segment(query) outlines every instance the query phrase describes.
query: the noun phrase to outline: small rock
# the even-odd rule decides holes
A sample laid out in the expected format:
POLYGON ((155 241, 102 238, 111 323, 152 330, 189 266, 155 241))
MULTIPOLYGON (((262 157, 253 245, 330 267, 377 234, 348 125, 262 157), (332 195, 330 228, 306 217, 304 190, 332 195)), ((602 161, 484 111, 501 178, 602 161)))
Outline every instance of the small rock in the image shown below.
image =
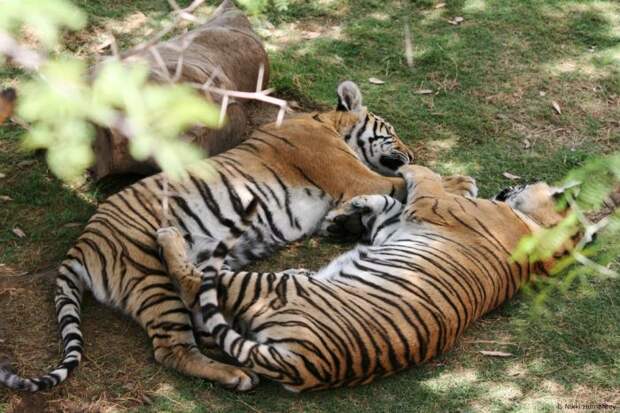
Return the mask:
POLYGON ((26 235, 24 231, 20 228, 16 226, 16 227, 13 228, 12 231, 18 238, 24 238, 26 235))
POLYGON ((514 355, 511 353, 500 351, 487 351, 483 350, 478 352, 482 354, 482 355, 496 357, 510 357, 514 355))
POLYGON ((503 175, 506 178, 512 180, 517 180, 521 179, 521 177, 510 173, 508 172, 503 172, 502 176, 503 175))
POLYGON ((20 161, 17 165, 17 167, 22 168, 26 167, 31 166, 36 163, 36 160, 31 159, 29 160, 20 161))
POLYGON ((67 228, 71 228, 80 227, 82 226, 82 224, 78 222, 72 222, 70 223, 64 224, 63 226, 67 228))

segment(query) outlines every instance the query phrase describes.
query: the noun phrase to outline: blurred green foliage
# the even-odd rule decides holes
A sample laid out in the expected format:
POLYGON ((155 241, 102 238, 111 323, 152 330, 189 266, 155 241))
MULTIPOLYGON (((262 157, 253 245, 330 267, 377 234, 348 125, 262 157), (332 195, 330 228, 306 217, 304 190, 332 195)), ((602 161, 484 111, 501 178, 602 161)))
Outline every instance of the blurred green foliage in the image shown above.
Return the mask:
POLYGON ((272 10, 278 12, 283 12, 287 10, 289 5, 289 0, 238 0, 239 4, 252 14, 259 14, 264 12, 268 10, 272 10))
POLYGON ((24 27, 31 31, 47 48, 53 48, 57 43, 60 32, 64 28, 75 30, 82 28, 86 22, 86 16, 81 10, 68 1, 64 0, 3 0, 0 4, 0 30, 13 34, 21 34, 24 27))
POLYGON ((541 305, 550 292, 557 288, 561 291, 565 291, 576 281, 585 281, 585 277, 596 276, 618 277, 617 273, 609 267, 617 265, 620 254, 620 207, 604 206, 610 195, 620 186, 620 152, 603 157, 595 158, 585 162, 583 166, 572 170, 564 180, 565 190, 562 197, 558 202, 557 209, 569 208, 569 213, 559 224, 522 239, 514 255, 515 260, 527 257, 532 262, 549 259, 576 235, 580 240, 570 254, 558 261, 553 270, 553 274, 561 274, 563 277, 554 277, 544 280, 545 288, 536 296, 536 302, 541 305), (590 222, 585 211, 599 211, 605 207, 614 209, 606 216, 598 216, 598 222, 590 222), (602 239, 595 243, 589 242, 593 236, 598 236, 600 231, 602 239), (596 257, 592 261, 589 257, 596 257))
POLYGON ((0 3, 0 30, 19 38, 26 28, 40 42, 42 55, 52 52, 37 71, 20 85, 17 113, 31 126, 24 139, 24 145, 31 149, 46 149, 49 168, 63 180, 70 181, 80 176, 93 161, 92 142, 94 135, 94 125, 120 129, 129 139, 130 154, 138 160, 153 159, 173 179, 181 179, 190 165, 204 156, 200 150, 178 138, 182 132, 193 125, 202 124, 214 128, 218 126, 219 109, 199 96, 197 91, 188 86, 175 84, 155 84, 148 82, 149 67, 138 62, 127 63, 111 58, 99 66, 96 75, 92 78, 86 64, 78 59, 53 53, 58 44, 59 35, 63 29, 79 29, 85 22, 85 16, 78 8, 63 0, 8 0, 0 3))

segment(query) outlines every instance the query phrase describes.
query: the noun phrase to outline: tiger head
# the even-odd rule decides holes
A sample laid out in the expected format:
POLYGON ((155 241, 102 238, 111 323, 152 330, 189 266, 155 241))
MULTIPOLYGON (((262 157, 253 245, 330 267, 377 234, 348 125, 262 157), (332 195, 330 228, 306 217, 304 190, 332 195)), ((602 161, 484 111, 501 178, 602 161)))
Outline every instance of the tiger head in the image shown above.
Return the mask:
POLYGON ((501 201, 506 203, 512 208, 524 214, 541 226, 547 228, 554 226, 562 220, 568 213, 568 208, 558 209, 557 205, 557 201, 562 197, 564 192, 568 187, 562 188, 551 186, 544 182, 527 185, 519 185, 512 187, 506 188, 493 198, 497 201, 501 201))
POLYGON ((389 176, 396 176, 396 172, 401 165, 413 163, 414 159, 414 154, 403 141, 399 138, 391 124, 380 117, 368 111, 366 107, 362 105, 362 95, 358 86, 353 81, 344 81, 337 87, 338 105, 335 112, 338 117, 339 128, 347 143, 364 163, 377 172, 389 176))
MULTIPOLYGON (((527 216, 540 227, 549 228, 559 223, 569 214, 570 208, 564 202, 564 207, 560 207, 559 199, 564 196, 564 191, 576 184, 571 184, 562 188, 551 186, 543 182, 539 182, 531 185, 521 185, 504 189, 493 199, 505 202, 513 209, 527 216)), ((556 265, 558 260, 572 251, 579 241, 586 245, 594 241, 597 234, 578 231, 561 245, 558 246, 553 255, 542 260, 540 269, 545 273, 550 274, 556 265)), ((532 231, 537 232, 537 227, 533 226, 532 231)))

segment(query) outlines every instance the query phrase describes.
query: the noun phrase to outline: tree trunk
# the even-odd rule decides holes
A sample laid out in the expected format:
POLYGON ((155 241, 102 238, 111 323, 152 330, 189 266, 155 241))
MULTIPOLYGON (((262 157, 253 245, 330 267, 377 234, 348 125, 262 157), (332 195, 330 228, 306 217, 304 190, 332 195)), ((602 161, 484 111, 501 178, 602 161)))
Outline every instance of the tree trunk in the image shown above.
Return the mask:
MULTIPOLYGON (((267 86, 269 78, 269 61, 261 40, 254 32, 247 17, 228 0, 225 0, 215 11, 210 20, 192 31, 159 44, 155 46, 171 76, 175 73, 183 45, 190 44, 183 53, 183 66, 179 82, 186 82, 203 84, 214 75, 212 85, 223 89, 253 92, 256 88, 260 67, 264 67, 263 89, 267 86)), ((130 156, 127 137, 115 129, 98 128, 94 145, 96 160, 91 172, 94 179, 98 180, 109 175, 128 173, 149 174, 156 172, 158 168, 153 160, 137 161, 130 156)), ((192 127, 182 138, 193 142, 210 155, 215 155, 237 145, 244 139, 248 121, 244 103, 230 98, 227 112, 228 122, 220 129, 216 130, 200 126, 192 127)), ((145 60, 151 68, 150 80, 162 83, 166 82, 166 76, 152 54, 147 50, 126 59, 130 61, 138 59, 145 60)), ((204 93, 204 98, 219 105, 221 101, 220 95, 204 93)))

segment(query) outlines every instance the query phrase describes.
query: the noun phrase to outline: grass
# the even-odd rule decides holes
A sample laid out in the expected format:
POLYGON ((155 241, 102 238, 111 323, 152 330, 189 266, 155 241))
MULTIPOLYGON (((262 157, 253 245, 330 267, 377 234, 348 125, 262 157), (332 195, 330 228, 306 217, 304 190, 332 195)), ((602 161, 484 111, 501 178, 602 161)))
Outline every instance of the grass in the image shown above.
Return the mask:
MULTIPOLYGON (((292 0, 287 12, 269 11, 254 22, 268 45, 272 68, 272 84, 278 94, 293 98, 306 107, 327 107, 335 104, 335 85, 346 78, 360 83, 369 108, 392 122, 403 138, 418 151, 419 160, 442 173, 469 173, 477 178, 483 197, 513 183, 502 175, 505 171, 521 177, 520 182, 539 180, 556 181, 591 156, 620 149, 620 5, 614 1, 528 0, 454 0, 437 9, 435 1, 325 0, 318 2, 292 0), (409 24, 413 41, 414 67, 407 67, 403 51, 404 24, 409 24), (465 19, 458 27, 447 22, 457 15, 465 19), (366 79, 378 77, 387 83, 373 86, 366 79), (431 95, 415 93, 423 88, 433 90, 431 95), (552 101, 561 107, 561 115, 552 108, 552 101)), ((264 383, 252 394, 233 394, 204 381, 184 377, 155 365, 144 333, 132 323, 88 300, 84 307, 87 359, 68 383, 34 401, 35 406, 56 409, 130 408, 139 411, 555 411, 562 402, 620 404, 620 285, 617 280, 593 279, 547 298, 543 312, 534 310, 535 295, 523 294, 475 324, 452 351, 426 365, 364 387, 303 395, 288 394, 273 383, 264 383), (503 350, 513 355, 506 358, 484 357, 478 350, 503 350)), ((102 197, 111 191, 109 185, 68 187, 49 175, 43 155, 20 151, 16 126, 0 126, 0 171, 7 177, 0 180, 0 193, 14 200, 0 204, 0 274, 30 271, 57 265, 102 197), (19 239, 11 230, 18 225, 27 235, 19 239)), ((50 282, 19 281, 10 289, 0 289, 0 311, 7 322, 0 326, 0 338, 9 337, 15 357, 27 372, 43 371, 58 357, 50 282)), ((169 10, 166 1, 87 0, 79 3, 89 16, 89 28, 67 38, 69 50, 91 60, 106 31, 114 29, 123 48, 132 45, 163 23, 169 10)), ((269 260, 258 264, 257 268, 318 267, 347 247, 314 238, 296 244, 269 260)), ((0 413, 32 400, 0 389, 0 413)), ((13 83, 16 71, 0 71, 0 84, 13 83)), ((214 2, 199 11, 208 15, 214 2)))

